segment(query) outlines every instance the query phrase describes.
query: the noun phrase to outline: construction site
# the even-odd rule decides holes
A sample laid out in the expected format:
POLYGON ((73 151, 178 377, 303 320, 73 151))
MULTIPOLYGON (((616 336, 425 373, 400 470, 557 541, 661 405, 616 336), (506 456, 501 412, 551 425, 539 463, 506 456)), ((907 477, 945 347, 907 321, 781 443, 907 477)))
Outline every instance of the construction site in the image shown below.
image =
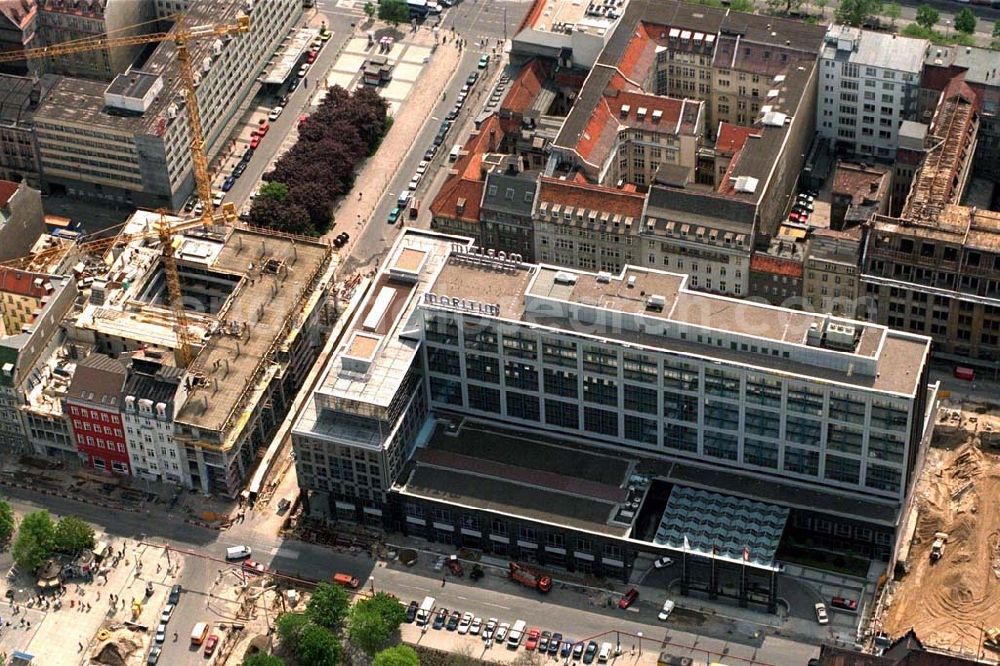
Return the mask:
POLYGON ((894 638, 913 630, 923 645, 944 651, 996 660, 1000 655, 1000 646, 989 640, 992 629, 1000 625, 1000 441, 1000 406, 966 402, 946 405, 940 411, 933 444, 927 454, 926 463, 917 484, 914 509, 904 522, 901 548, 895 579, 885 588, 876 629, 894 638))

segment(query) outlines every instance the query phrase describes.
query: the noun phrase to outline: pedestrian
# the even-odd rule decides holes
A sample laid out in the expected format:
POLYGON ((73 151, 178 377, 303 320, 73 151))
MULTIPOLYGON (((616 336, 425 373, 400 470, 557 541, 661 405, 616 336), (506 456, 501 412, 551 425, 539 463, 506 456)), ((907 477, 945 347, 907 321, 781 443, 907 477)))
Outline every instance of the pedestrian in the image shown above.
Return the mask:
POLYGON ((97 591, 97 593, 96 600, 99 601, 100 599, 100 591, 97 591))
POLYGON ((82 642, 78 642, 78 652, 82 652, 83 650, 83 646, 82 642))
POLYGON ((445 587, 446 583, 446 576, 443 576, 442 579, 442 587, 445 587))

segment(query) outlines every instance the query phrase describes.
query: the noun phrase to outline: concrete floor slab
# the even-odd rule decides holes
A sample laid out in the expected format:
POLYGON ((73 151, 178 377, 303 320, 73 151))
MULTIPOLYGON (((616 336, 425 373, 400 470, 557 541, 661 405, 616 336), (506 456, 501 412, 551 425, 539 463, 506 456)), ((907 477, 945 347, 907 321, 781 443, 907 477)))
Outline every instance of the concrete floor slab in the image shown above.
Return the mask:
POLYGON ((350 91, 352 82, 355 78, 355 74, 351 73, 336 71, 331 71, 327 77, 328 86, 338 85, 350 91))
POLYGON ((416 81, 420 74, 424 66, 417 64, 402 62, 394 68, 393 75, 393 80, 401 80, 411 82, 416 81))
POLYGON ((344 51, 350 53, 367 54, 368 50, 368 41, 367 37, 354 37, 349 40, 346 45, 344 51))
POLYGON ((413 83, 395 79, 381 91, 382 96, 388 100, 399 101, 405 100, 409 93, 413 87, 413 83))
POLYGON ((333 67, 334 70, 339 71, 358 72, 363 66, 366 59, 366 55, 346 53, 339 57, 333 67))
POLYGON ((423 63, 425 59, 431 55, 431 48, 411 45, 403 55, 401 59, 403 62, 416 63, 423 63))

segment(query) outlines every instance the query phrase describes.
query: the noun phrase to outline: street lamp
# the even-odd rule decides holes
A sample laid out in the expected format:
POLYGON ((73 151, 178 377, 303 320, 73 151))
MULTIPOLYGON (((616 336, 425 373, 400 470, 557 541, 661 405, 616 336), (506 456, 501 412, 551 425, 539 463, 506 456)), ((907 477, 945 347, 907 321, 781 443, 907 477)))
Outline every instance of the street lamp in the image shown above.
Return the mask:
POLYGON ((640 630, 637 634, 639 650, 639 652, 638 656, 641 657, 642 655, 642 644, 643 634, 640 630))
POLYGON ((374 582, 375 582, 374 576, 369 576, 369 580, 370 588, 372 596, 376 595, 375 594, 374 582))

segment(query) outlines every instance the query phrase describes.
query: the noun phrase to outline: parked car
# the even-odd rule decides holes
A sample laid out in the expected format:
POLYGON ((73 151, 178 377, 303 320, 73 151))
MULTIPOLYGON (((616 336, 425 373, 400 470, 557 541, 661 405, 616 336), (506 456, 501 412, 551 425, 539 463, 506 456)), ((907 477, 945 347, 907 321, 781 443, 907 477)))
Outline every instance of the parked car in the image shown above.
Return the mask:
POLYGON ((219 636, 215 634, 211 634, 206 640, 204 646, 204 654, 206 657, 211 656, 214 652, 218 644, 219 640, 219 636))
POLYGON ((575 643, 572 649, 572 658, 575 660, 580 660, 584 653, 586 645, 582 642, 577 642, 579 643, 575 643))
POLYGON ((155 646, 150 649, 147 659, 146 663, 150 666, 157 664, 160 656, 162 652, 162 648, 159 646, 155 646))
POLYGON ((478 62, 478 69, 485 69, 488 65, 490 59, 489 55, 484 54, 480 58, 478 62))
MULTIPOLYGON (((395 206, 390 212, 388 216, 388 222, 394 224, 398 221, 400 215, 402 210, 400 206, 395 206)), ((435 570, 440 571, 441 569, 435 563, 435 570)))
POLYGON ((476 71, 472 71, 468 76, 466 80, 466 84, 470 86, 474 85, 478 79, 479 73, 476 71))
POLYGON ((474 618, 471 612, 465 612, 462 616, 458 623, 457 630, 458 634, 467 634, 474 618))
POLYGON ((300 78, 296 77, 290 81, 289 86, 289 93, 294 92, 297 88, 301 80, 300 78))
POLYGON ((424 160, 419 163, 415 173, 422 175, 426 173, 429 163, 427 160, 424 160))
POLYGON ((559 656, 564 659, 567 659, 572 653, 573 649, 573 645, 572 641, 566 640, 562 642, 559 651, 559 656))
POLYGON ((187 201, 182 209, 186 212, 191 212, 196 204, 198 200, 196 195, 192 195, 187 201))
POLYGON ((242 176, 245 171, 247 167, 247 162, 240 161, 234 169, 232 173, 232 177, 237 179, 242 176))
POLYGON ((674 561, 669 557, 664 556, 659 558, 654 561, 654 566, 656 569, 660 569, 668 567, 673 565, 674 561))
POLYGON ((408 190, 412 191, 416 189, 419 184, 420 180, 420 175, 416 174, 411 180, 408 185, 408 190))
POLYGON ((436 615, 432 625, 434 629, 439 630, 443 628, 447 620, 448 616, 448 610, 445 608, 441 608, 436 615))
POLYGON ((222 191, 226 192, 230 191, 235 184, 236 180, 233 176, 228 176, 224 181, 221 187, 222 191))
POLYGON ((166 635, 167 625, 164 623, 160 623, 157 627, 154 640, 155 640, 155 643, 160 644, 164 643, 166 635))
POLYGON ((297 73, 298 78, 305 77, 309 69, 309 63, 304 63, 299 69, 297 73))
POLYGON ((439 145, 432 145, 424 152, 424 160, 428 161, 432 160, 436 153, 439 145))
POLYGON ((858 608, 858 601, 854 599, 851 599, 839 596, 834 596, 831 600, 831 606, 833 607, 852 612, 857 612, 858 608))
POLYGON ((255 149, 248 147, 244 152, 241 158, 241 162, 249 163, 255 153, 255 149))
POLYGON ((590 641, 587 645, 583 655, 583 663, 588 664, 593 662, 597 654, 598 648, 598 644, 594 641, 590 641))
POLYGON ((204 212, 204 204, 199 200, 195 205, 193 212, 194 215, 199 216, 204 212))
POLYGON ((176 605, 168 603, 162 610, 160 619, 160 623, 165 625, 165 624, 169 623, 172 613, 176 605))
POLYGON ((666 621, 669 617, 675 607, 675 603, 673 600, 667 599, 664 603, 658 615, 658 619, 661 621, 666 621))
POLYGON ((318 56, 318 51, 310 50, 306 55, 306 63, 312 65, 318 56))
POLYGON ((212 199, 213 206, 220 206, 223 201, 225 196, 224 192, 216 192, 213 196, 213 201, 212 199))
POLYGON ((324 28, 320 31, 319 39, 323 42, 328 41, 332 36, 332 32, 324 28))
POLYGON ((540 631, 536 628, 530 628, 527 633, 524 645, 525 649, 530 651, 534 650, 538 647, 540 636, 540 631))
POLYGON ((480 636, 483 641, 487 641, 492 637, 496 630, 498 625, 498 621, 497 618, 489 618, 486 623, 482 631, 480 636))
POLYGON ((412 623, 415 621, 418 608, 418 603, 415 601, 411 601, 406 610, 406 623, 412 623))
POLYGON ((510 628, 510 623, 504 622, 498 625, 493 635, 494 643, 501 644, 506 641, 510 628))
POLYGON ((456 119, 459 113, 459 110, 457 106, 449 111, 446 117, 448 120, 452 120, 456 119))
POLYGON ((455 631, 457 628, 460 621, 461 615, 458 610, 453 610, 450 615, 447 621, 446 628, 449 631, 455 631))
POLYGON ((635 602, 639 595, 638 589, 631 588, 622 596, 618 603, 618 607, 621 609, 627 609, 635 602))
POLYGON ((283 106, 275 106, 270 112, 268 116, 269 120, 274 121, 278 119, 283 111, 283 106))
POLYGON ((471 635, 479 635, 482 630, 483 623, 482 618, 478 617, 474 617, 469 627, 468 633, 471 635))
POLYGON ((242 569, 249 573, 262 574, 266 572, 266 567, 261 563, 254 560, 245 560, 242 564, 242 569))
POLYGON ((562 634, 558 632, 552 634, 548 644, 548 651, 550 655, 555 655, 559 651, 562 640, 562 634))
POLYGON ((542 631, 538 644, 538 652, 547 652, 548 650, 550 640, 552 635, 550 631, 546 630, 542 631))
POLYGON ((249 148, 255 150, 259 145, 261 140, 261 136, 253 136, 250 141, 249 148))
POLYGON ((612 655, 613 649, 613 645, 609 642, 602 642, 598 656, 598 663, 607 663, 610 659, 612 655))
POLYGON ((815 610, 817 621, 820 625, 824 625, 828 624, 829 620, 827 611, 825 605, 821 602, 815 604, 815 610))

